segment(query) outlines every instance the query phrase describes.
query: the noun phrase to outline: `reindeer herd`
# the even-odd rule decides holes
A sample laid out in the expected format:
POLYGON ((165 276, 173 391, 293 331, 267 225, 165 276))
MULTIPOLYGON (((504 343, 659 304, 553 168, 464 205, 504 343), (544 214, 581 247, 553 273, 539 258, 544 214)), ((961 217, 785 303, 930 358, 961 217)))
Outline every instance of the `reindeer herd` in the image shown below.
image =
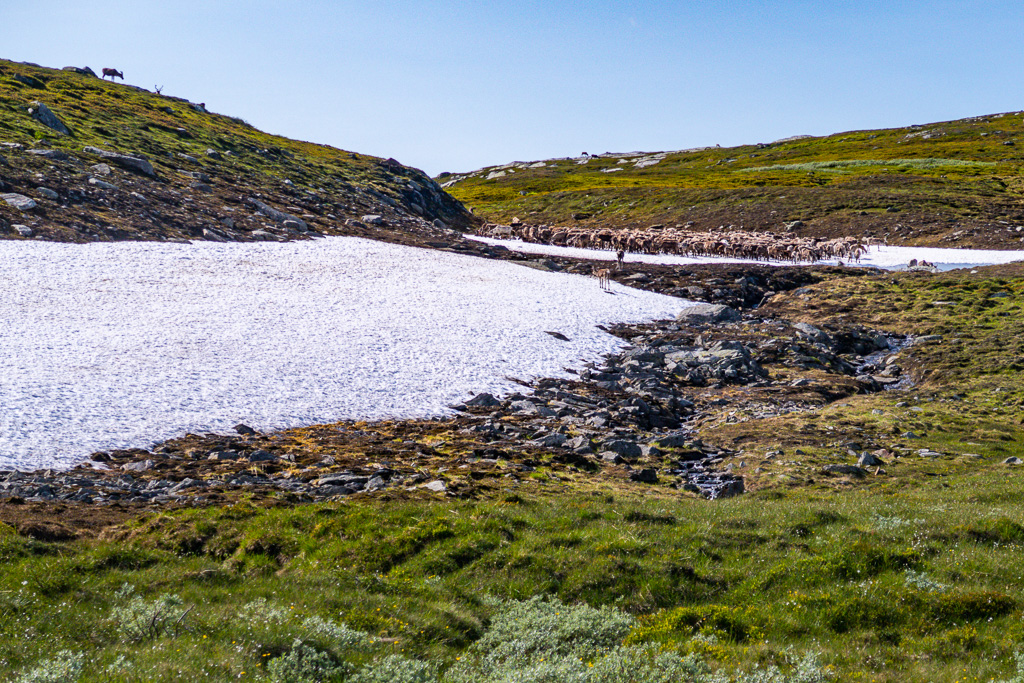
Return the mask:
POLYGON ((571 228, 521 223, 513 226, 486 224, 481 232, 485 236, 560 246, 596 249, 603 249, 645 254, 666 254, 697 257, 726 257, 765 261, 813 262, 832 259, 858 261, 865 252, 867 244, 864 240, 850 237, 823 239, 731 230, 718 232, 685 232, 671 228, 663 229, 623 229, 571 228))

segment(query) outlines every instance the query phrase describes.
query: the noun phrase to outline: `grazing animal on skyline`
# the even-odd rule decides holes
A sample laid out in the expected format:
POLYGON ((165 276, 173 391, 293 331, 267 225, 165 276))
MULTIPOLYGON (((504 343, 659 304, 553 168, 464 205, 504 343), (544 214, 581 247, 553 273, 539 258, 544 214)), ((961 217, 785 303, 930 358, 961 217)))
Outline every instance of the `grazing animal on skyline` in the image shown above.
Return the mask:
POLYGON ((123 73, 113 68, 102 68, 102 78, 110 77, 113 81, 115 77, 123 79, 123 73))

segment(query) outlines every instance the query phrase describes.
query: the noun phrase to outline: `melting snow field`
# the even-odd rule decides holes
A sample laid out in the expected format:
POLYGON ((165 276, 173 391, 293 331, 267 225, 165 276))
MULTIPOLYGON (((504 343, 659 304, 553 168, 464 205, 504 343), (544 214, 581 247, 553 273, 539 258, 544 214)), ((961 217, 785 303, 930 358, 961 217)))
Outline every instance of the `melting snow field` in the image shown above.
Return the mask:
MULTIPOLYGON (((1002 264, 1024 260, 1024 251, 982 250, 884 246, 872 246, 856 265, 871 266, 891 270, 905 268, 911 259, 926 260, 934 264, 940 270, 1002 264)), ((562 247, 530 243, 514 240, 503 240, 469 235, 470 239, 494 245, 499 245, 521 253, 588 259, 611 260, 616 259, 614 251, 562 247)), ((666 255, 631 254, 626 255, 626 261, 668 265, 706 263, 740 263, 746 260, 717 257, 693 257, 666 255)), ((772 265, 793 265, 793 262, 768 262, 772 265)), ((819 262, 823 264, 837 264, 835 260, 819 262)))
POLYGON ((446 407, 481 391, 506 392, 518 387, 504 377, 564 376, 563 369, 617 350, 621 341, 595 328, 597 324, 672 317, 686 304, 677 299, 614 285, 614 294, 603 293, 594 278, 544 272, 506 263, 351 238, 329 239, 281 244, 194 244, 110 243, 71 245, 40 242, 0 242, 0 280, 6 283, 0 309, 0 468, 69 467, 96 450, 144 446, 188 432, 227 431, 239 421, 262 430, 359 418, 431 416, 449 412, 446 407), (561 332, 572 341, 558 341, 544 330, 561 332))

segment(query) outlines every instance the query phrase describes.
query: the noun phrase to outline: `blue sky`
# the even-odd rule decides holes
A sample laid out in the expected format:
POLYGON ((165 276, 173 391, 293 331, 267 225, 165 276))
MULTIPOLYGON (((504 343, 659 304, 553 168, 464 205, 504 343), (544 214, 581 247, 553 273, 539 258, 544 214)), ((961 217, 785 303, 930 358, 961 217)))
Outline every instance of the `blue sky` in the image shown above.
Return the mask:
POLYGON ((856 129, 890 127, 1024 109, 1019 42, 1024 32, 1024 3, 996 1, 805 1, 493 2, 396 0, 323 2, 180 0, 165 2, 110 0, 31 2, 0 0, 0 57, 55 66, 119 67, 128 83, 206 103, 210 110, 243 118, 266 131, 399 160, 434 174, 508 162, 609 151, 650 151, 763 142, 798 134, 826 134, 856 129))

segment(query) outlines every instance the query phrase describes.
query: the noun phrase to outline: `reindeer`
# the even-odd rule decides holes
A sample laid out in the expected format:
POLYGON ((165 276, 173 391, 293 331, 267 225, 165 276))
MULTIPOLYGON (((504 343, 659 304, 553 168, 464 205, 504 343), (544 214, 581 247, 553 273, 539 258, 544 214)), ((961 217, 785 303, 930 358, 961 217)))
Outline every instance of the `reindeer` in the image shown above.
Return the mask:
POLYGON ((162 95, 162 90, 164 86, 154 86, 155 92, 158 95, 162 95))
POLYGON ((112 81, 116 78, 115 77, 123 79, 123 73, 113 68, 102 68, 102 78, 110 77, 112 81))
POLYGON ((594 268, 593 274, 598 278, 600 287, 605 291, 610 291, 611 287, 610 283, 611 269, 607 268, 603 269, 598 269, 594 268))
POLYGON ((616 270, 621 270, 624 262, 625 253, 623 249, 619 249, 616 253, 617 262, 616 263, 616 270))

